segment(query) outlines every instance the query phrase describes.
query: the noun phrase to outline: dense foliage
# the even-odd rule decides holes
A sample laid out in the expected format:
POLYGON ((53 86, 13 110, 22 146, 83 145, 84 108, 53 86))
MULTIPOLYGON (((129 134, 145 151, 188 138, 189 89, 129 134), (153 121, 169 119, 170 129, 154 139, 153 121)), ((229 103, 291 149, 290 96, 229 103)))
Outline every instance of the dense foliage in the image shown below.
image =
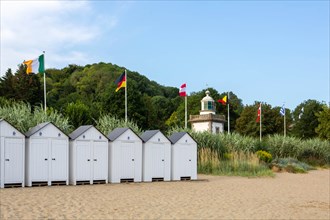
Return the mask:
MULTIPOLYGON (((48 109, 63 116, 73 128, 86 124, 98 125, 99 121, 106 115, 122 120, 124 116, 125 107, 124 98, 124 88, 115 93, 116 86, 114 82, 126 68, 109 63, 102 63, 80 66, 72 64, 62 69, 46 69, 47 103, 48 109)), ((159 129, 165 132, 173 126, 183 127, 184 123, 184 99, 178 96, 178 88, 164 86, 152 81, 136 72, 128 70, 128 88, 128 118, 135 123, 141 130, 154 129, 159 129)), ((286 108, 286 128, 288 136, 293 136, 306 139, 317 137, 329 140, 330 133, 329 128, 329 107, 315 100, 308 100, 297 106, 293 112, 286 108)), ((42 109, 43 99, 43 74, 25 74, 26 66, 20 64, 14 74, 10 68, 0 79, 0 106, 4 107, 7 100, 22 101, 29 104, 30 111, 42 109)), ((259 102, 244 106, 243 101, 232 92, 229 92, 230 116, 230 130, 245 136, 259 137, 259 124, 255 122, 259 102)), ((283 123, 284 117, 279 114, 280 107, 263 103, 262 128, 263 136, 278 134, 283 134, 283 123)), ((206 90, 191 93, 188 98, 188 115, 199 114, 201 102, 206 90)), ((228 92, 220 92, 213 88, 207 88, 215 101, 224 97, 228 92)), ((216 113, 227 116, 228 110, 226 106, 216 102, 216 113)), ((224 127, 227 131, 227 122, 224 127)))

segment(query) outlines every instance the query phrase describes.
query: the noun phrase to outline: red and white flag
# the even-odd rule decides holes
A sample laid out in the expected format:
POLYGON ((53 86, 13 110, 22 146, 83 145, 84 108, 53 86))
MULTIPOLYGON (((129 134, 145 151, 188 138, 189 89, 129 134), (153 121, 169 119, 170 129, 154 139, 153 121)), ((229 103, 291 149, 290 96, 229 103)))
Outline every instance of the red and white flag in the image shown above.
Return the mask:
POLYGON ((179 94, 181 97, 185 97, 186 95, 186 83, 182 84, 179 90, 179 94))
POLYGON ((261 112, 261 103, 260 103, 257 114, 257 117, 256 122, 260 122, 261 112))

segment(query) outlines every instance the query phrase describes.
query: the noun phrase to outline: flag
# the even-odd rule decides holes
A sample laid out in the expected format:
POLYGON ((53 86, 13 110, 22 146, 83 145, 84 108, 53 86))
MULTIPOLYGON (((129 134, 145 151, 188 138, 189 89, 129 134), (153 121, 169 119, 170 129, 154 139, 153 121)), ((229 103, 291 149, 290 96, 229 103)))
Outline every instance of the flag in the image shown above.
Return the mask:
POLYGON ((24 61, 23 63, 27 65, 26 73, 28 74, 33 73, 44 73, 45 68, 44 67, 44 55, 42 54, 37 58, 32 60, 24 61))
POLYGON ((125 72, 121 74, 119 78, 118 77, 116 81, 115 82, 115 83, 117 86, 116 90, 114 91, 116 92, 121 88, 125 88, 126 86, 126 79, 125 72))
POLYGON ((218 102, 223 104, 224 105, 228 104, 227 103, 227 96, 222 97, 224 98, 218 100, 218 102))
POLYGON ((284 104, 280 110, 280 113, 283 117, 285 115, 285 111, 284 104))
POLYGON ((261 103, 260 103, 257 114, 257 117, 256 122, 260 122, 261 112, 261 103))
POLYGON ((186 95, 186 83, 182 84, 179 90, 179 94, 181 97, 185 97, 186 95))

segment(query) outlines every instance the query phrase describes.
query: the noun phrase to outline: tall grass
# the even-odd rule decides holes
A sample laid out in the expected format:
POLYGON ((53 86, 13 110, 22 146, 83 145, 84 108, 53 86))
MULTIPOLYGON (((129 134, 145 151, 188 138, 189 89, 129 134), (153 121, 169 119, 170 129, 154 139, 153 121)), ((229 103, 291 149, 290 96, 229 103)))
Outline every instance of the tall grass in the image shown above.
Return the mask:
POLYGON ((69 120, 57 111, 53 109, 48 109, 46 113, 42 106, 37 106, 32 110, 30 104, 22 102, 14 102, 12 103, 8 103, 0 107, 0 118, 7 120, 9 123, 13 124, 16 128, 24 133, 28 131, 31 128, 42 122, 52 122, 64 132, 68 134, 68 133, 72 131, 72 127, 69 123, 69 120))
POLYGON ((254 153, 249 152, 235 151, 231 153, 227 153, 225 157, 221 157, 215 152, 208 148, 200 148, 198 154, 198 172, 201 173, 219 175, 244 176, 273 176, 273 173, 267 166, 260 162, 258 156, 254 153))
POLYGON ((110 115, 103 115, 96 121, 97 125, 96 126, 100 131, 107 135, 110 132, 116 128, 123 127, 128 127, 132 129, 133 131, 139 135, 143 132, 142 131, 134 121, 128 120, 126 123, 124 119, 118 119, 117 117, 110 115))

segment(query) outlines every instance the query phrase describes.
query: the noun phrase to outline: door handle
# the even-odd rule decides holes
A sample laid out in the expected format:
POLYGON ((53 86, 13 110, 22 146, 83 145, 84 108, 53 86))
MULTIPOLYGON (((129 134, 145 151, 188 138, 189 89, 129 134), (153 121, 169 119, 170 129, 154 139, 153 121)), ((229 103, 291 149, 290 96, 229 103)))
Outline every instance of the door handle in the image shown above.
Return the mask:
POLYGON ((52 158, 53 161, 55 161, 55 158, 52 158))
POLYGON ((87 161, 90 161, 90 159, 87 159, 87 161))
POLYGON ((11 161, 9 159, 5 159, 5 161, 11 161))
POLYGON ((47 161, 49 159, 46 158, 43 160, 47 161))
POLYGON ((94 161, 97 161, 97 159, 94 159, 94 161))
POLYGON ((134 159, 131 160, 134 161, 134 159))
POLYGON ((188 160, 191 161, 191 159, 188 160))
POLYGON ((164 159, 161 160, 164 161, 164 159))

